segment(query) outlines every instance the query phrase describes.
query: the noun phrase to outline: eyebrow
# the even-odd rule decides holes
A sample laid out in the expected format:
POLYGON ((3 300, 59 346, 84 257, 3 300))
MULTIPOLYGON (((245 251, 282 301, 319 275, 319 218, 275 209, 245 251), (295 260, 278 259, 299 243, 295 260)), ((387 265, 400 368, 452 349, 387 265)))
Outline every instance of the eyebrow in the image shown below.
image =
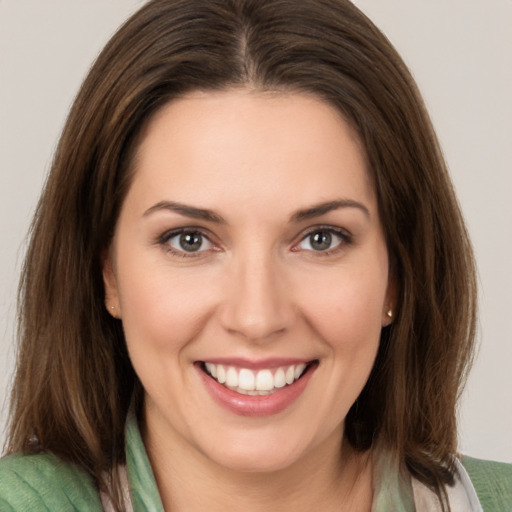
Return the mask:
POLYGON ((218 224, 226 224, 226 220, 212 210, 199 208, 195 207, 172 201, 160 201, 144 212, 143 216, 149 215, 157 211, 168 210, 179 214, 188 217, 218 224))
POLYGON ((326 214, 334 210, 342 208, 355 208, 361 210, 369 219, 370 215, 369 209, 363 204, 354 200, 348 199, 340 199, 336 200, 330 201, 317 204, 305 209, 300 210, 293 214, 291 218, 291 222, 299 222, 312 219, 326 214))
MULTIPOLYGON (((145 211, 143 215, 144 217, 158 211, 166 210, 174 212, 184 216, 218 224, 227 224, 226 220, 212 210, 195 207, 181 203, 172 201, 160 201, 145 211)), ((315 218, 326 214, 332 211, 343 208, 355 208, 360 210, 368 217, 370 217, 370 213, 367 207, 361 203, 350 199, 340 199, 321 203, 299 210, 292 215, 290 219, 291 223, 296 223, 315 218)))

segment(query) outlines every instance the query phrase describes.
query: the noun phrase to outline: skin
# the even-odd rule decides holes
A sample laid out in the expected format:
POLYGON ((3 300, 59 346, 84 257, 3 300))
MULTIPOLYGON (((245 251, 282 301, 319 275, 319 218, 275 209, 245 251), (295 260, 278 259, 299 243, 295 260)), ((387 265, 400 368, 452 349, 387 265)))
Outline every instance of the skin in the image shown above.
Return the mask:
POLYGON ((340 504, 362 511, 371 509, 371 458, 354 453, 343 440, 344 418, 366 382, 375 359, 382 327, 391 321, 386 313, 392 305, 392 287, 388 272, 388 256, 377 207, 375 192, 367 171, 364 152, 354 131, 331 106, 312 96, 293 93, 262 93, 244 89, 190 94, 165 106, 152 120, 144 132, 136 157, 134 179, 124 202, 104 268, 107 308, 122 321, 131 360, 145 390, 143 436, 166 510, 226 510, 226 505, 250 511, 274 509, 285 510, 340 510, 340 504), (238 357, 254 360, 282 357, 318 360, 318 366, 298 399, 280 413, 262 417, 246 417, 233 413, 214 401, 206 389, 195 362, 219 357, 238 357), (184 250, 173 230, 190 228, 203 234, 201 249, 192 253, 184 250), (165 201, 211 210, 219 218, 197 219, 185 212, 161 207, 165 201), (332 236, 327 250, 312 245, 311 230, 332 236), (328 211, 296 215, 316 205, 341 200, 345 202, 328 211))

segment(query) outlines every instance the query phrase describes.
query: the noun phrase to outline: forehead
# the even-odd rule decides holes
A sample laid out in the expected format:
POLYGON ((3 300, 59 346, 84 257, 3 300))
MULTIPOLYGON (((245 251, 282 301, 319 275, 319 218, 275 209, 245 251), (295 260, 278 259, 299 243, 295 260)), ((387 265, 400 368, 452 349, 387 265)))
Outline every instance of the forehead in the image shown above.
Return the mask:
POLYGON ((258 192, 281 203, 294 202, 307 203, 341 196, 362 196, 373 199, 373 186, 369 177, 364 149, 357 134, 334 107, 312 95, 278 92, 268 93, 254 92, 243 89, 214 92, 194 92, 171 102, 161 109, 148 124, 141 137, 135 160, 135 173, 132 188, 142 189, 147 195, 178 194, 181 201, 195 201, 212 202, 215 197, 230 196, 226 192, 233 191, 230 200, 249 201, 258 192))

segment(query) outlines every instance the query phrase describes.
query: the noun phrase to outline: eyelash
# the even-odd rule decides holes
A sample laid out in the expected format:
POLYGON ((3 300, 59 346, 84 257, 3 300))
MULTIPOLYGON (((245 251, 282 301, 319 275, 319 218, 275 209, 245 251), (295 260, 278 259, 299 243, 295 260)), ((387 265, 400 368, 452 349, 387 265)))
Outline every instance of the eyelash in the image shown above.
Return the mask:
POLYGON ((297 252, 301 250, 297 246, 315 234, 322 233, 327 233, 340 239, 340 242, 330 249, 316 251, 312 249, 306 250, 309 252, 314 253, 315 256, 326 257, 336 254, 353 244, 353 236, 348 232, 339 228, 335 228, 331 226, 316 226, 311 228, 303 235, 298 243, 293 246, 292 251, 297 252))
POLYGON ((195 258, 203 256, 209 250, 186 251, 177 249, 171 246, 170 242, 173 238, 185 235, 196 235, 200 236, 202 240, 202 244, 204 244, 206 240, 213 248, 213 252, 218 250, 210 238, 202 229, 191 227, 189 228, 184 228, 168 231, 159 236, 156 242, 163 247, 166 251, 174 256, 185 258, 195 258))
MULTIPOLYGON (((182 228, 164 232, 157 238, 156 243, 162 246, 166 251, 174 256, 185 258, 195 258, 204 256, 204 253, 212 251, 218 252, 219 248, 211 240, 209 235, 204 232, 201 228, 189 227, 191 228, 182 228), (205 241, 213 247, 202 251, 201 247, 196 251, 188 251, 176 249, 169 244, 172 239, 184 235, 199 235, 202 239, 202 245, 205 241)), ((341 240, 335 247, 325 250, 306 249, 307 252, 313 253, 317 256, 326 257, 337 253, 353 243, 353 238, 351 234, 344 230, 330 226, 316 226, 309 229, 291 249, 293 253, 301 250, 298 246, 314 234, 325 233, 333 235, 341 240)))

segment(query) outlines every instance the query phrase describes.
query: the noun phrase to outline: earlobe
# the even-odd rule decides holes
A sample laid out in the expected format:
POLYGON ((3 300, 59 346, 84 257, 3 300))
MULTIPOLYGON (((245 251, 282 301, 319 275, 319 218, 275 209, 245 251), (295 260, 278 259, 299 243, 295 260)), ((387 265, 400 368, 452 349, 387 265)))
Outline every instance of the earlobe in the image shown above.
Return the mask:
POLYGON ((382 325, 384 327, 389 326, 393 321, 393 309, 390 307, 389 307, 383 316, 383 320, 382 325))
POLYGON ((390 275, 388 285, 385 302, 383 307, 382 318, 382 328, 390 325, 393 323, 396 311, 396 282, 393 276, 390 275))
POLYGON ((117 319, 121 319, 121 312, 116 279, 111 256, 109 251, 106 249, 102 255, 102 273, 105 292, 105 307, 111 316, 117 319))

